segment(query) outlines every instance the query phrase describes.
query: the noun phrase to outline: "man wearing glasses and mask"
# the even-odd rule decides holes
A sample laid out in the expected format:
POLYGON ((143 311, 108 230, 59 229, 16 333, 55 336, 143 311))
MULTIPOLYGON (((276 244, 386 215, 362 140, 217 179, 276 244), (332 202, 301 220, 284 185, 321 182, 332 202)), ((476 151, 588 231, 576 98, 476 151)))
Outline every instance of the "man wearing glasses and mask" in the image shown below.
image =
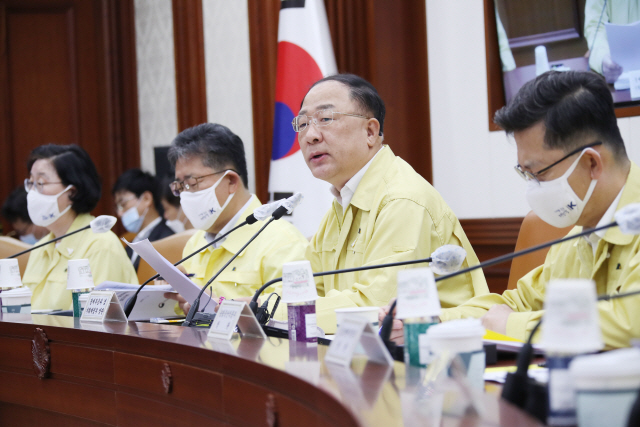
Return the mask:
MULTIPOLYGON (((517 147, 518 164, 515 171, 527 181, 526 198, 532 209, 543 221, 559 228, 577 225, 570 233, 611 223, 616 211, 631 203, 640 202, 640 169, 628 159, 616 119, 612 98, 606 83, 602 77, 590 72, 552 72, 544 74, 523 86, 511 103, 496 113, 495 122, 514 137, 517 147)), ((553 279, 574 278, 595 280, 597 295, 621 293, 637 288, 640 281, 640 237, 622 234, 616 226, 576 240, 571 240, 551 248, 543 265, 536 268, 519 280, 516 289, 506 291, 501 295, 491 294, 474 298, 459 307, 442 311, 441 321, 467 317, 481 317, 486 328, 523 340, 527 338, 542 314, 546 283, 553 279)), ((633 297, 598 302, 603 338, 607 348, 627 347, 631 337, 640 337, 640 315, 638 299, 633 297)), ((395 327, 395 335, 400 335, 399 327, 395 327)))
MULTIPOLYGON (((335 199, 311 241, 306 256, 310 261, 314 272, 427 258, 437 248, 446 244, 462 246, 468 254, 463 266, 477 264, 478 260, 457 218, 436 190, 403 160, 395 156, 389 146, 383 145, 384 103, 374 87, 369 82, 355 75, 341 74, 327 77, 315 83, 305 96, 298 115, 293 122, 303 156, 314 177, 329 182, 335 199)), ((320 277, 316 282, 320 298, 316 302, 318 325, 328 333, 333 333, 336 327, 335 308, 386 305, 396 294, 396 278, 399 267, 320 277)), ((482 271, 477 270, 438 284, 439 295, 442 307, 454 307, 477 295, 489 293, 482 271)))
MULTIPOLYGON (((249 192, 244 146, 240 138, 223 125, 204 123, 181 132, 173 141, 168 153, 169 161, 175 169, 175 181, 171 183, 171 190, 179 197, 182 210, 194 227, 200 230, 189 239, 183 251, 185 257, 241 223, 261 205, 257 197, 249 192)), ((229 298, 252 297, 257 289, 268 281, 282 276, 282 264, 302 260, 308 242, 294 226, 285 220, 278 220, 269 225, 226 269, 211 285, 213 296, 229 298)), ((204 286, 209 279, 237 253, 265 223, 257 222, 238 229, 222 240, 184 262, 182 266, 196 284, 204 286)), ((191 305, 178 295, 180 306, 187 313, 191 305)), ((176 294, 165 294, 169 297, 176 294)))

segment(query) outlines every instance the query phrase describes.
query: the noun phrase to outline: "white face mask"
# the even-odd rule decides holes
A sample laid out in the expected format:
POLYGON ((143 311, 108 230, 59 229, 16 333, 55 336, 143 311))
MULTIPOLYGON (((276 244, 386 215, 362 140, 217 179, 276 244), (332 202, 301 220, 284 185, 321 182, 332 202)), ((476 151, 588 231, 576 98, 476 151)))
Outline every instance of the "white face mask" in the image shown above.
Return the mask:
POLYGON ((557 228, 562 228, 575 225, 581 215, 585 205, 587 204, 597 184, 597 180, 592 180, 585 196, 582 201, 575 193, 568 182, 568 178, 575 169, 580 159, 586 150, 591 150, 588 148, 582 151, 580 155, 563 175, 555 180, 538 182, 534 180, 528 181, 526 196, 528 203, 533 211, 545 222, 557 228))
POLYGON ((59 211, 58 204, 58 197, 73 187, 69 185, 61 192, 55 195, 44 195, 38 192, 35 187, 30 190, 27 195, 27 205, 30 218, 35 225, 46 227, 54 222, 63 215, 71 208, 71 203, 61 212, 59 211))
POLYGON ((229 171, 227 171, 212 187, 196 192, 183 191, 180 195, 180 203, 184 213, 194 227, 194 228, 206 231, 211 228, 221 213, 229 203, 235 194, 230 194, 225 203, 221 207, 215 192, 216 188, 229 171))
POLYGON ((186 230, 186 226, 185 225, 188 219, 184 214, 181 207, 179 206, 177 215, 175 219, 171 220, 165 220, 166 225, 176 233, 180 233, 186 230), (180 220, 180 216, 184 216, 184 218, 180 220))
POLYGON ((166 225, 175 233, 181 233, 181 232, 185 231, 185 226, 182 221, 178 219, 173 219, 175 220, 169 220, 165 221, 166 225))

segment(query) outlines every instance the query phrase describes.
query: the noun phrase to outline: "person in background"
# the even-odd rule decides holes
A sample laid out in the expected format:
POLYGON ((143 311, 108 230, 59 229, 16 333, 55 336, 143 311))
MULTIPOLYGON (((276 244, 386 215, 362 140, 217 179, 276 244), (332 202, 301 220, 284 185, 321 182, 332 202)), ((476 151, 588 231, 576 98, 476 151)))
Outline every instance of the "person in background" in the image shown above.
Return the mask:
POLYGON ((193 229, 193 226, 183 211, 180 204, 180 198, 174 195, 170 187, 170 185, 173 179, 167 178, 162 181, 161 188, 161 201, 164 212, 164 218, 168 227, 172 229, 175 233, 179 233, 189 229, 193 229))
MULTIPOLYGON (((160 190, 158 182, 154 176, 139 169, 134 168, 126 171, 118 178, 112 189, 112 194, 116 207, 117 214, 126 230, 136 234, 133 243, 144 240, 155 241, 167 237, 175 233, 167 225, 162 215, 163 210, 160 198, 160 190)), ((139 255, 127 247, 126 251, 137 272, 140 261, 139 255)))
POLYGON ((624 71, 621 66, 613 61, 611 57, 609 44, 604 23, 621 24, 627 24, 640 21, 640 1, 636 0, 586 0, 585 7, 585 12, 584 35, 588 45, 589 50, 588 55, 590 68, 603 75, 608 83, 615 83, 616 81, 624 71))
MULTIPOLYGON (((101 184, 95 165, 85 150, 76 145, 58 145, 50 144, 38 147, 31 152, 27 163, 29 175, 25 182, 29 215, 33 223, 50 231, 43 239, 50 240, 88 225, 94 218, 89 212, 94 209, 101 196, 101 184)), ((138 284, 136 274, 117 236, 112 231, 96 234, 89 229, 67 237, 58 242, 34 250, 30 255, 22 281, 32 291, 32 310, 68 310, 72 308, 72 293, 67 288, 67 264, 70 259, 88 259, 95 285, 108 281, 138 284)))
POLYGON ((22 242, 33 245, 49 232, 46 228, 35 225, 30 219, 27 207, 27 193, 23 186, 11 192, 2 207, 1 214, 10 224, 16 235, 22 242))
MULTIPOLYGON (((170 185, 175 195, 179 195, 181 206, 186 216, 198 231, 188 240, 183 253, 185 257, 241 223, 262 204, 248 189, 248 177, 243 141, 224 125, 205 123, 182 131, 173 141, 168 153, 169 161, 175 169, 175 181, 170 185)), ((284 263, 303 260, 308 240, 290 223, 282 219, 273 222, 240 254, 212 284, 212 294, 218 297, 247 300, 266 282, 282 276, 282 267, 284 263)), ((204 286, 210 278, 236 254, 266 222, 259 221, 238 229, 225 238, 192 257, 181 265, 197 285, 204 286)), ((190 304, 179 295, 167 293, 165 297, 176 299, 184 312, 188 312, 190 304)))

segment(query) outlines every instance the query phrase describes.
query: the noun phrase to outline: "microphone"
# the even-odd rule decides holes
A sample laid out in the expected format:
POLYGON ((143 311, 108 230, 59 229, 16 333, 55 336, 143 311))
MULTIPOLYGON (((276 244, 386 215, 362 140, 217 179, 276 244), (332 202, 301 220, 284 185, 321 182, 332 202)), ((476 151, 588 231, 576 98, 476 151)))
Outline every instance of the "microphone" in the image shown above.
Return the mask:
MULTIPOLYGON (((268 212, 271 210, 271 205, 277 205, 271 213, 271 217, 251 238, 203 287, 194 301, 182 326, 194 326, 199 319, 195 317, 198 310, 201 297, 204 292, 211 284, 243 251, 250 243, 254 241, 263 230, 272 222, 281 218, 286 213, 292 213, 295 208, 299 205, 303 198, 302 193, 297 193, 286 199, 268 204, 269 208, 264 210, 268 212)), ((264 212, 260 211, 259 216, 264 215, 264 212)))
MULTIPOLYGON (((523 255, 580 237, 588 235, 595 232, 617 226, 618 226, 623 234, 640 234, 640 203, 634 204, 630 204, 619 210, 614 215, 615 219, 612 223, 590 229, 552 241, 534 246, 526 249, 497 257, 467 268, 435 278, 436 282, 469 272, 479 268, 483 268, 504 262, 523 255)), ((389 339, 392 327, 393 318, 393 311, 395 310, 397 299, 391 305, 389 312, 385 317, 382 324, 380 335, 385 344, 392 345, 389 339)))
POLYGON ((98 234, 107 232, 114 226, 117 221, 115 217, 107 215, 101 215, 91 221, 89 225, 86 226, 74 231, 55 238, 48 241, 7 257, 7 259, 14 258, 29 252, 60 240, 64 238, 88 229, 91 228, 94 233, 98 234))
MULTIPOLYGON (((314 273, 312 277, 319 277, 334 274, 361 271, 390 267, 401 266, 429 262, 432 269, 438 274, 448 274, 458 270, 466 257, 466 252, 462 247, 454 245, 445 245, 440 247, 433 252, 431 257, 422 259, 375 265, 365 266, 343 269, 314 273)), ((282 277, 269 281, 256 291, 249 305, 254 315, 258 315, 258 298, 264 290, 273 284, 282 280, 282 277)), ((262 316, 259 320, 262 324, 266 324, 269 319, 262 316)), ((271 314, 275 313, 276 308, 275 306, 271 314)))

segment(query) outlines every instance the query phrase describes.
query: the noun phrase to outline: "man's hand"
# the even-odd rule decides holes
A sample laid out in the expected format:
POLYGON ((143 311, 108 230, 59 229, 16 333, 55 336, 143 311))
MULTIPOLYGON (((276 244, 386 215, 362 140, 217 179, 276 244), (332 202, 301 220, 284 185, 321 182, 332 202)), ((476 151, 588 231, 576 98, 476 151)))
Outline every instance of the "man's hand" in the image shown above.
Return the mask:
POLYGON ((620 65, 616 63, 611 59, 610 55, 608 55, 603 58, 602 65, 602 71, 607 83, 611 84, 616 82, 622 73, 623 69, 620 65))
POLYGON ((183 311, 185 315, 190 311, 191 305, 188 301, 179 294, 170 292, 163 293, 165 298, 170 299, 177 301, 179 306, 183 311))
MULTIPOLYGON (((394 319, 390 336, 390 340, 396 342, 396 344, 400 345, 404 344, 404 337, 403 322, 398 319, 394 319)), ((379 322, 381 326, 383 321, 389 312, 390 306, 394 300, 392 300, 388 306, 381 307, 379 310, 379 322)))
POLYGON ((506 334, 506 329, 508 316, 515 311, 506 305, 502 304, 496 304, 490 308, 486 314, 481 318, 482 323, 485 328, 502 334, 506 334))

